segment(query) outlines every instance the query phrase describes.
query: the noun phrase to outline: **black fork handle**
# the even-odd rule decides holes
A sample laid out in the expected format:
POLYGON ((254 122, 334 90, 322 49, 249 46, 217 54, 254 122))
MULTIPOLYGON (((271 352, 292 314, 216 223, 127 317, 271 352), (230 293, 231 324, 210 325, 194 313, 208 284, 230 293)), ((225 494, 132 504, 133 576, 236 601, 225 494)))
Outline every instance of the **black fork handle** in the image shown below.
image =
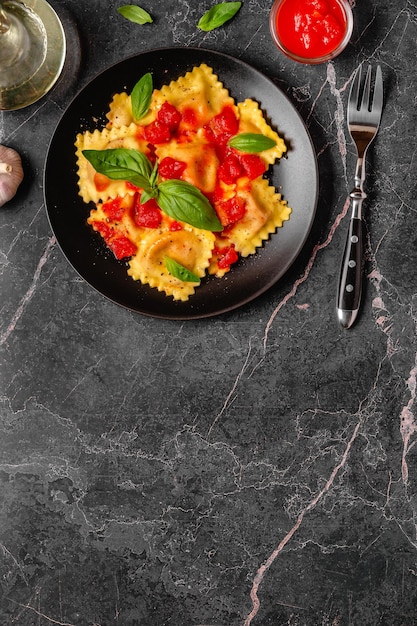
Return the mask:
POLYGON ((355 188, 350 195, 352 199, 352 215, 350 219, 349 227, 342 262, 339 284, 337 302, 337 315, 340 325, 346 329, 350 328, 354 323, 357 317, 359 311, 361 299, 362 287, 363 251, 363 233, 362 210, 362 203, 366 196, 361 189, 355 188))

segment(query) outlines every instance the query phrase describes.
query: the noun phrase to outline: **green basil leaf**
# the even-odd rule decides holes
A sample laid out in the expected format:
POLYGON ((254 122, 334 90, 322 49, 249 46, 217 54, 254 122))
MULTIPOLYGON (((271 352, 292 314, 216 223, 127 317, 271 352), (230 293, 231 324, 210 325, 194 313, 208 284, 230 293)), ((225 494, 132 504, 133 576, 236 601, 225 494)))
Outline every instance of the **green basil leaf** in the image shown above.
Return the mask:
POLYGON ((140 7, 136 5, 125 5, 118 8, 117 11, 124 17, 130 21, 138 24, 142 25, 146 23, 152 23, 153 19, 149 13, 140 7))
POLYGON ((152 199, 156 199, 158 196, 158 192, 156 188, 154 188, 150 187, 143 190, 140 197, 140 204, 144 204, 148 201, 152 199))
POLYGON ((276 143, 273 139, 262 134, 254 133, 242 133, 232 137, 228 142, 228 145, 240 151, 248 153, 258 153, 276 146, 276 143))
POLYGON ((158 176, 158 162, 156 161, 153 169, 149 179, 151 186, 154 187, 156 183, 158 176))
POLYGON ((200 19, 197 25, 198 28, 204 31, 210 31, 221 26, 232 18, 237 13, 243 2, 222 2, 211 7, 200 19))
POLYGON ((187 223, 197 228, 216 232, 224 230, 213 208, 206 197, 202 194, 198 188, 185 181, 172 179, 161 182, 158 186, 158 195, 157 202, 162 210, 173 219, 187 223))
POLYGON ((166 267, 170 273, 176 278, 182 281, 186 282, 201 283, 200 278, 195 274, 179 263, 173 259, 167 256, 164 256, 164 260, 166 267))
POLYGON ((151 101, 153 89, 153 81, 151 73, 145 73, 135 85, 131 93, 131 98, 132 114, 135 121, 137 121, 144 117, 148 111, 151 101))
POLYGON ((148 158, 141 152, 133 149, 117 148, 104 150, 84 150, 82 155, 89 161, 96 171, 114 180, 125 180, 141 188, 149 188, 150 184, 149 180, 152 172, 152 165, 148 158))

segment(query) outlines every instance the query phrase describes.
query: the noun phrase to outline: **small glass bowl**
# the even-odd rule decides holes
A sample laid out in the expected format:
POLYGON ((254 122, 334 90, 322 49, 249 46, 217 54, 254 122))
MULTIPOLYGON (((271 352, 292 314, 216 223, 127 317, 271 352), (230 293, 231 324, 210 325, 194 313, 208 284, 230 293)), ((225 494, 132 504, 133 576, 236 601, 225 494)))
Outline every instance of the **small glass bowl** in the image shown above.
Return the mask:
POLYGON ((346 18, 346 27, 344 35, 338 46, 323 56, 317 57, 302 57, 292 51, 285 46, 280 39, 277 27, 277 16, 280 8, 286 0, 275 0, 270 13, 270 18, 269 22, 271 35, 274 42, 277 47, 286 57, 303 64, 318 64, 326 62, 336 57, 345 49, 351 38, 353 27, 353 16, 351 6, 347 0, 336 0, 345 14, 346 18))

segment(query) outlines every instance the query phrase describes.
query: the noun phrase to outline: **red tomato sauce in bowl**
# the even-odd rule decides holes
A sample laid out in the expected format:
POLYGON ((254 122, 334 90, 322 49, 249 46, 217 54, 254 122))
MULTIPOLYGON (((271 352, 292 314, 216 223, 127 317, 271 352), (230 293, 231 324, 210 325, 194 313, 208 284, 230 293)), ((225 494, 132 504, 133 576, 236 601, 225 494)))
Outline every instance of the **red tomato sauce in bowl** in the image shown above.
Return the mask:
POLYGON ((312 64, 327 61, 338 55, 346 46, 350 39, 353 26, 353 19, 351 7, 346 0, 275 0, 270 16, 270 28, 273 39, 278 48, 288 57, 299 62, 312 64))

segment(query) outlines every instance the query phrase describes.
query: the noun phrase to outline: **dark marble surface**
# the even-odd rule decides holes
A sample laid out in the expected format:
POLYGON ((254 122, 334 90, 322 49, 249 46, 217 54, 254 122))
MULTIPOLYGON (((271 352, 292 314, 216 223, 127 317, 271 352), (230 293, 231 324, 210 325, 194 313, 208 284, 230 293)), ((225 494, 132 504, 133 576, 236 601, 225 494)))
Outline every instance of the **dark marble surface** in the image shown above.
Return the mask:
POLYGON ((415 138, 417 6, 407 0, 359 0, 353 3, 355 23, 351 45, 333 63, 305 67, 284 59, 274 48, 268 30, 269 3, 248 0, 230 25, 206 35, 194 27, 199 17, 212 3, 183 0, 139 3, 154 15, 154 25, 138 26, 123 20, 116 12, 117 2, 56 0, 53 5, 64 21, 70 50, 62 79, 46 98, 24 110, 0 113, 0 141, 22 153, 26 176, 16 198, 0 211, 1 351, 1 501, 1 625, 36 626, 284 626, 410 626, 417 623, 416 306, 417 283, 415 138), (171 321, 146 317, 114 305, 91 289, 66 262, 51 232, 43 200, 43 168, 49 140, 68 102, 86 82, 107 66, 134 53, 170 45, 193 46, 226 52, 264 72, 287 94, 307 124, 316 149, 320 173, 320 197, 313 229, 299 257, 284 277, 263 296, 230 314, 198 321, 171 321), (362 313, 354 329, 340 330, 335 317, 335 292, 348 221, 347 195, 352 185, 354 154, 345 123, 347 92, 358 62, 380 62, 384 73, 386 98, 382 127, 368 161, 365 286, 362 313))

